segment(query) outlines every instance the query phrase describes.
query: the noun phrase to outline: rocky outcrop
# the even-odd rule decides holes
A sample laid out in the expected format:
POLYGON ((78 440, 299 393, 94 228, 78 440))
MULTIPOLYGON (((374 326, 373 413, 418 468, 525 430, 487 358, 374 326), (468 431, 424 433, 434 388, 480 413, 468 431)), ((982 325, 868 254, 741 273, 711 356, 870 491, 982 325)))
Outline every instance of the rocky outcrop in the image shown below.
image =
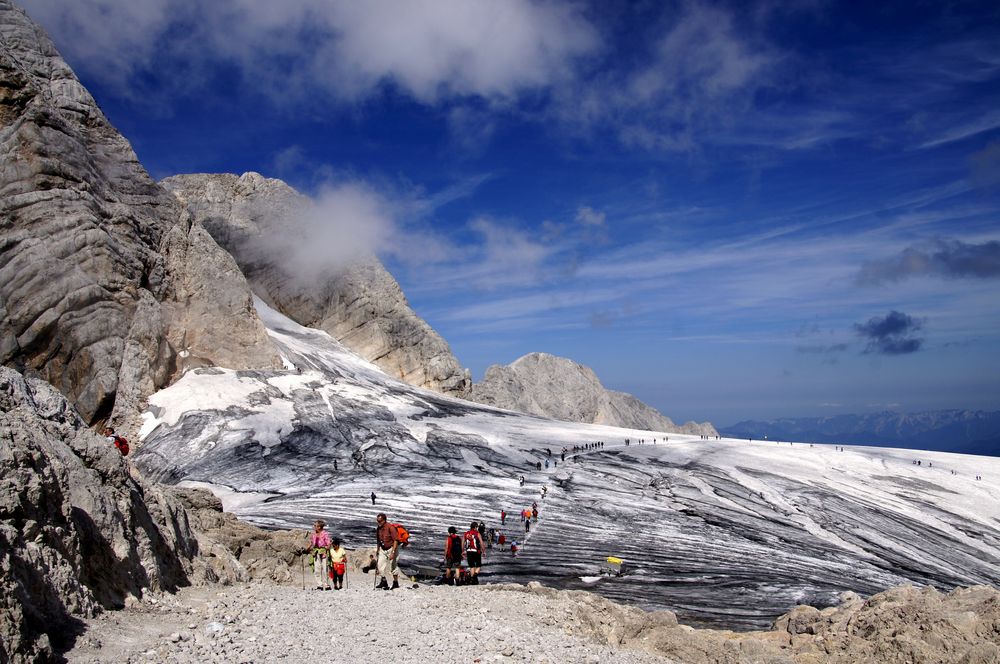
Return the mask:
POLYGON ((202 489, 173 487, 170 491, 185 507, 198 540, 200 554, 221 582, 228 583, 251 581, 266 581, 278 583, 298 583, 300 574, 300 558, 306 547, 308 530, 282 530, 266 531, 238 519, 232 514, 223 511, 222 502, 209 491, 202 489))
POLYGON ((47 661, 75 635, 79 617, 92 616, 103 608, 122 607, 128 599, 140 597, 145 589, 172 590, 192 582, 215 579, 210 570, 196 561, 197 544, 181 504, 166 492, 130 473, 129 465, 107 440, 94 434, 63 396, 42 380, 27 378, 7 367, 0 368, 0 498, 0 661, 47 661))
POLYGON ((567 359, 543 353, 531 353, 506 366, 494 365, 488 368, 483 381, 473 385, 468 398, 473 401, 497 407, 556 419, 670 433, 679 433, 715 436, 716 432, 711 424, 690 422, 680 426, 651 407, 629 394, 605 389, 591 369, 567 359))
MULTIPOLYGON (((307 546, 310 531, 298 529, 284 530, 264 530, 237 518, 234 514, 224 511, 222 501, 208 490, 174 486, 168 491, 184 505, 197 538, 201 560, 210 567, 221 584, 248 582, 287 584, 311 584, 312 574, 307 546)), ((375 547, 348 549, 348 572, 365 573, 362 569, 376 555, 375 547)))
POLYGON ((802 605, 777 619, 771 631, 735 632, 724 630, 696 629, 680 624, 670 611, 649 612, 618 604, 592 594, 578 591, 555 591, 531 582, 527 587, 499 586, 498 591, 514 590, 544 595, 569 618, 566 622, 575 633, 613 645, 638 648, 693 664, 735 664, 745 662, 760 662, 770 664, 880 664, 884 663, 929 664, 941 662, 984 664, 1000 661, 1000 633, 995 629, 1000 620, 1000 591, 987 586, 959 588, 945 594, 929 587, 899 586, 877 594, 866 600, 851 592, 843 593, 840 605, 821 609, 802 605))
POLYGON ((233 254, 256 293, 267 303, 302 325, 324 330, 391 375, 413 385, 458 396, 465 395, 471 382, 468 370, 463 369, 442 337, 412 311, 399 285, 375 257, 333 259, 337 249, 330 247, 330 259, 313 245, 320 240, 304 235, 302 218, 310 216, 310 202, 285 183, 248 172, 240 176, 229 174, 200 174, 173 176, 161 183, 179 199, 220 244, 233 254))
POLYGON ((65 393, 87 421, 126 418, 136 412, 144 397, 167 384, 189 364, 220 364, 234 368, 273 367, 281 365, 253 308, 250 290, 234 261, 140 165, 129 143, 113 128, 39 27, 7 0, 0 0, 0 206, 3 221, 0 253, 0 363, 36 373, 65 393))

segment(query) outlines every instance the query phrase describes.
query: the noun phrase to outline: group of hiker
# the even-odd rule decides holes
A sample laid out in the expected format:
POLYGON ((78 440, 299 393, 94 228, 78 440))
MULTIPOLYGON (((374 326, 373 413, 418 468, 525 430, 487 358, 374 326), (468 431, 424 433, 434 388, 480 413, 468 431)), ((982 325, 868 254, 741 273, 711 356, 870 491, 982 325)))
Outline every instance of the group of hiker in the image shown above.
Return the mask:
POLYGON ((317 590, 330 591, 332 582, 332 590, 342 590, 346 573, 347 553, 338 537, 332 536, 325 530, 326 523, 321 520, 314 521, 313 531, 310 535, 310 544, 309 551, 317 590))
MULTIPOLYGON (((332 580, 332 589, 339 590, 344 588, 348 556, 340 539, 325 530, 326 522, 317 519, 309 536, 308 551, 310 564, 313 570, 317 590, 330 590, 332 580)), ((380 576, 382 580, 376 584, 376 589, 389 590, 399 589, 399 570, 398 561, 400 548, 409 542, 409 533, 401 524, 389 523, 384 513, 379 513, 376 517, 376 553, 372 558, 368 566, 361 569, 366 572, 375 569, 377 581, 380 576), (392 576, 392 586, 387 582, 392 576)))
MULTIPOLYGON (((506 526, 507 511, 500 509, 500 528, 487 528, 484 521, 472 521, 467 531, 459 535, 457 527, 449 526, 444 545, 444 573, 439 583, 451 585, 478 585, 484 557, 487 551, 495 546, 502 551, 510 550, 512 557, 516 557, 520 547, 518 540, 509 540, 502 527, 506 526)), ((325 531, 326 523, 317 519, 309 536, 308 546, 309 562, 312 567, 317 590, 344 589, 348 557, 340 539, 325 531)), ((384 513, 376 515, 376 552, 362 571, 376 571, 375 589, 394 590, 399 588, 399 550, 409 543, 409 533, 402 524, 390 523, 384 513)), ((527 535, 533 522, 537 522, 539 515, 538 502, 533 502, 531 507, 521 510, 520 515, 527 535)))
POLYGON ((449 527, 444 549, 445 573, 442 583, 450 585, 458 585, 462 584, 479 585, 479 575, 482 565, 482 558, 486 547, 481 530, 485 527, 483 523, 472 521, 469 529, 461 537, 457 533, 457 529, 453 526, 449 527), (467 567, 464 571, 462 566, 463 556, 467 562, 467 567))

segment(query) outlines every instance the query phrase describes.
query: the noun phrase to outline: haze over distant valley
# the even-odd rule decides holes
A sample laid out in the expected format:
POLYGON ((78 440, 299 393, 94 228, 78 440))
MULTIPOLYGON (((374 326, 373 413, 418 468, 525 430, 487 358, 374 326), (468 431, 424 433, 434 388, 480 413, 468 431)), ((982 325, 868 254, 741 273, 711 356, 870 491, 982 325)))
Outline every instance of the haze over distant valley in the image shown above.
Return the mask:
POLYGON ((733 437, 792 441, 870 445, 955 452, 968 454, 1000 456, 1000 411, 964 411, 954 410, 904 414, 890 411, 863 415, 848 414, 811 418, 789 418, 761 421, 743 421, 720 429, 725 435, 733 437))

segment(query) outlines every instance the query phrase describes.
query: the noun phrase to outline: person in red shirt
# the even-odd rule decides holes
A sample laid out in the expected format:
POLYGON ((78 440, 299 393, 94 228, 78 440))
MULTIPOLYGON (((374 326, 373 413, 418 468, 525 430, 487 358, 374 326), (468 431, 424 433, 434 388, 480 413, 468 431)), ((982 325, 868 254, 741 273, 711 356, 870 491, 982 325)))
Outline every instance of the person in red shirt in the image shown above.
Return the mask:
POLYGON ((399 570, 398 565, 399 539, 397 530, 394 525, 388 523, 385 513, 380 513, 376 516, 377 530, 377 569, 382 578, 377 588, 385 590, 399 589, 399 570), (387 579, 390 574, 394 578, 391 588, 388 584, 387 579))
POLYGON ((472 585, 478 585, 478 577, 482 563, 482 557, 485 546, 481 535, 478 529, 478 522, 474 521, 470 524, 470 529, 464 534, 463 539, 466 557, 468 564, 470 578, 468 582, 472 585))
POLYGON ((445 576, 444 583, 450 585, 454 585, 458 583, 463 557, 463 539, 457 533, 457 529, 453 526, 449 526, 448 531, 449 535, 446 539, 444 552, 445 562, 445 576))

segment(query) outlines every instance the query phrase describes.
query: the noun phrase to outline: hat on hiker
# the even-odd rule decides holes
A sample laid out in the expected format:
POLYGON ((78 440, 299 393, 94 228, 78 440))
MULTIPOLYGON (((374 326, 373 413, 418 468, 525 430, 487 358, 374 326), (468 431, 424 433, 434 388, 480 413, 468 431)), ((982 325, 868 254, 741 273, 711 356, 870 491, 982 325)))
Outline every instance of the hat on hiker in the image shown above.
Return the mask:
POLYGON ((448 533, 451 534, 457 534, 457 530, 454 526, 450 526, 448 529, 448 533))

